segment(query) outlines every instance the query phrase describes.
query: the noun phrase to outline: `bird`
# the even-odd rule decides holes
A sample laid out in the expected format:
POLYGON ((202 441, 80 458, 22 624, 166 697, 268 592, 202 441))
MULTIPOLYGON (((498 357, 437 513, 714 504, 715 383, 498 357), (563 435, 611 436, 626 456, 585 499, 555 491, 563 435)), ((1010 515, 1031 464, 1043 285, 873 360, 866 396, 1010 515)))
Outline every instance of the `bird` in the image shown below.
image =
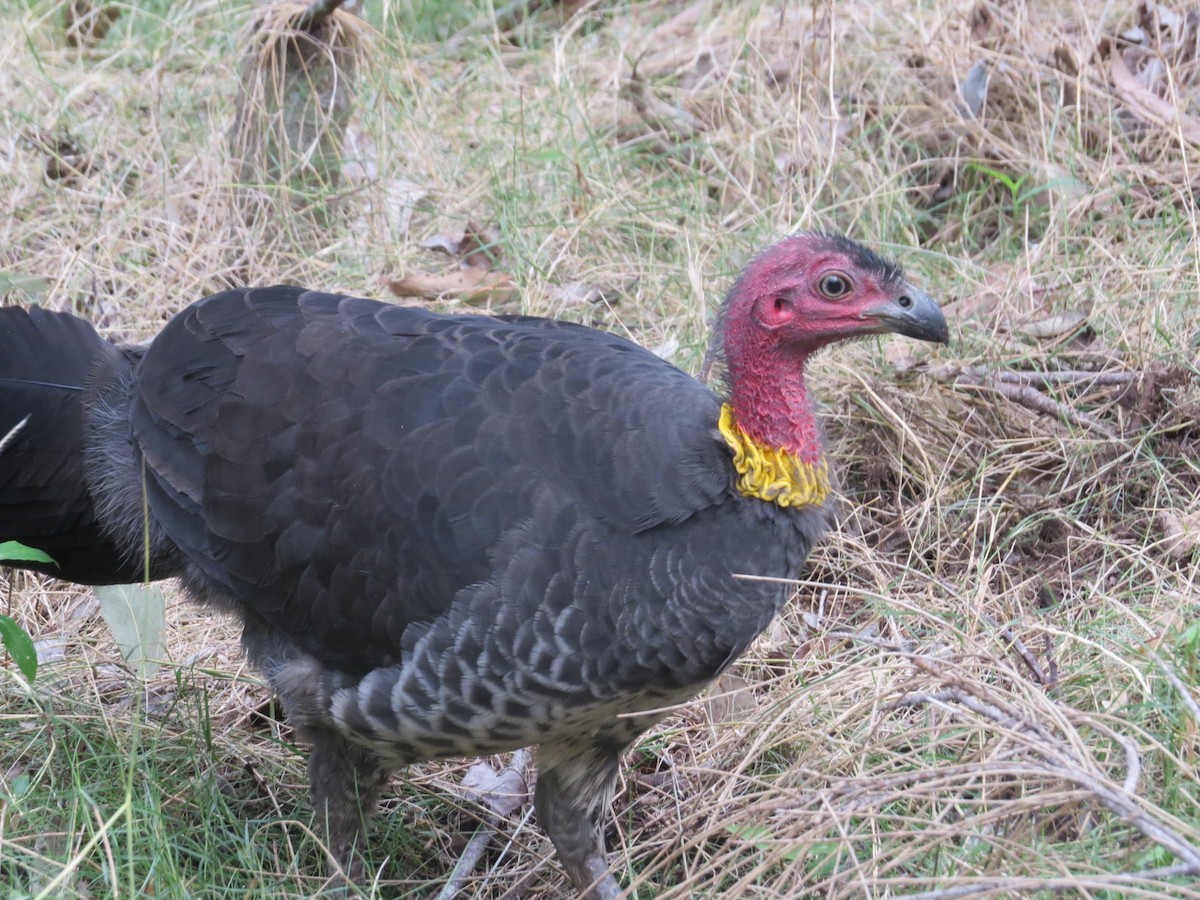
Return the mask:
POLYGON ((304 742, 314 811, 338 870, 361 878, 364 830, 390 774, 419 760, 498 753, 538 744, 534 811, 580 897, 609 900, 622 894, 602 841, 622 754, 674 706, 697 695, 738 658, 781 610, 810 550, 829 526, 835 482, 805 371, 816 351, 839 341, 887 333, 948 344, 948 323, 931 296, 911 283, 896 262, 841 234, 800 231, 758 252, 736 278, 713 322, 711 347, 721 372, 712 388, 623 336, 559 320, 526 316, 449 314, 290 286, 227 289, 186 306, 146 345, 111 344, 83 318, 35 307, 0 307, 0 537, 44 550, 54 561, 15 564, 84 585, 179 579, 190 597, 239 617, 246 656, 263 672, 304 742))

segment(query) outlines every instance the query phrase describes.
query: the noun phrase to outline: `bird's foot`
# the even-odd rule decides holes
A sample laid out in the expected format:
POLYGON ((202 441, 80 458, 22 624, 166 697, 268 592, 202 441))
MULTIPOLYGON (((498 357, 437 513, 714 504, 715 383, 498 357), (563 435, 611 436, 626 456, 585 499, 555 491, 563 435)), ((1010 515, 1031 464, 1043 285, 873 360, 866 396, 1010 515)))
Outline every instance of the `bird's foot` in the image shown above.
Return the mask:
POLYGON ((592 854, 585 859, 583 865, 586 874, 591 885, 581 896, 581 900, 618 900, 623 894, 621 887, 609 870, 609 864, 601 854, 592 854))

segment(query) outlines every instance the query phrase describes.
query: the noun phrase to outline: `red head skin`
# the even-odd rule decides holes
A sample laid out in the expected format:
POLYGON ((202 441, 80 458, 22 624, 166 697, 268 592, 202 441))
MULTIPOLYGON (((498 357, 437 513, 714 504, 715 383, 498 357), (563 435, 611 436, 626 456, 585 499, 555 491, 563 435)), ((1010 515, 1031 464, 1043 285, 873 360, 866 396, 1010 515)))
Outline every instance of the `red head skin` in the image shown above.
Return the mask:
POLYGON ((748 436, 761 445, 786 449, 805 462, 817 463, 823 455, 822 439, 805 383, 805 366, 811 354, 826 344, 884 330, 875 319, 864 317, 865 312, 892 302, 909 288, 897 268, 849 241, 815 234, 802 234, 788 238, 763 252, 748 265, 729 294, 721 319, 732 409, 736 423, 748 436))

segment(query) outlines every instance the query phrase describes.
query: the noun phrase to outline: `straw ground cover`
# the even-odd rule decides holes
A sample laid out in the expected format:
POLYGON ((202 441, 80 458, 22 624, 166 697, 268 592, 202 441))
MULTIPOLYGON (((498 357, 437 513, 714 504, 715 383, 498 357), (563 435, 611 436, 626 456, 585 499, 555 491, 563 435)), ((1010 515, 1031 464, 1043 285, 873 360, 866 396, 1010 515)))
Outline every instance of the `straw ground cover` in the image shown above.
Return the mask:
MULTIPOLYGON (((37 302, 86 315, 114 340, 145 340, 184 304, 230 284, 290 281, 363 295, 436 294, 403 302, 563 316, 629 334, 694 373, 702 370, 706 321, 732 275, 758 245, 797 227, 841 229, 894 253, 947 308, 956 341, 947 350, 882 339, 836 350, 813 365, 844 497, 838 530, 816 553, 787 613, 707 699, 683 708, 634 749, 615 803, 609 842, 636 896, 1146 895, 1200 895, 1197 734, 1200 469, 1195 182, 1200 130, 1196 19, 1185 8, 1110 2, 791 3, 646 0, 498 6, 412 0, 374 6, 316 56, 308 89, 274 80, 287 15, 234 2, 35 3, 0 9, 0 287, 7 303, 37 302)), ((311 896, 325 859, 307 811, 303 762, 224 618, 169 597, 166 663, 143 684, 128 670, 90 592, 9 571, 2 606, 36 639, 42 670, 30 685, 10 661, 0 671, 0 881, 7 896, 311 896)), ((461 795, 466 761, 421 765, 395 781, 371 840, 381 896, 433 896, 486 812, 461 795)), ((566 884, 524 806, 508 820, 464 886, 474 896, 560 897, 566 884)))

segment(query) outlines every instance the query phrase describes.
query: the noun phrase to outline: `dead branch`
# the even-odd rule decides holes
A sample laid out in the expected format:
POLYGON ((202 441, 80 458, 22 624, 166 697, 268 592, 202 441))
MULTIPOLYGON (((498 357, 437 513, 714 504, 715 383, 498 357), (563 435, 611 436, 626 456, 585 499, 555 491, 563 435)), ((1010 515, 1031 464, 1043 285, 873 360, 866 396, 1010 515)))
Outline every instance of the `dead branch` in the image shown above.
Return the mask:
POLYGON ((630 101, 647 126, 656 133, 666 137, 672 143, 682 143, 695 137, 702 129, 698 120, 691 114, 682 108, 666 103, 655 96, 648 90, 645 80, 638 72, 638 61, 634 61, 630 76, 622 86, 621 96, 630 101))
POLYGON ((991 617, 986 614, 980 616, 993 628, 997 630, 1027 667, 1040 685, 1053 687, 1056 683, 1056 679, 1044 674, 1033 654, 1013 632, 1009 626, 1001 626, 991 617))
POLYGON ((1095 432, 1110 440, 1119 440, 1119 436, 1110 428, 1098 420, 1049 397, 1027 384, 1023 385, 1006 382, 993 376, 985 380, 963 373, 955 382, 955 388, 960 386, 970 389, 993 390, 1008 399, 1034 411, 1095 432))
MULTIPOLYGON (((437 894, 437 900, 453 900, 463 888, 465 879, 475 868, 490 844, 497 829, 506 816, 504 810, 508 808, 508 804, 501 805, 494 802, 485 803, 494 811, 487 821, 482 824, 469 841, 442 890, 437 894)), ((510 764, 500 777, 514 776, 525 784, 525 776, 532 757, 529 749, 521 749, 514 753, 510 764)))
POLYGON ((1028 748, 1058 776, 1086 790, 1102 805, 1129 823, 1149 839, 1170 852, 1187 865, 1185 874, 1200 875, 1200 851, 1174 830, 1143 811, 1136 802, 1136 796, 1130 788, 1136 786, 1140 776, 1140 756, 1134 743, 1127 737, 1106 729, 1125 750, 1127 775, 1120 790, 1089 772, 1085 763, 1076 756, 1065 743, 1049 734, 1039 725, 1002 710, 997 704, 978 697, 975 690, 947 673, 933 660, 907 651, 899 651, 907 660, 950 686, 935 692, 908 692, 891 705, 912 706, 927 703, 946 708, 947 701, 953 701, 983 717, 1014 732, 1035 735, 1045 743, 1041 746, 1032 743, 1028 748))
POLYGON ((1049 631, 1043 634, 1045 647, 1045 657, 1047 661, 1047 666, 1048 674, 1053 684, 1058 684, 1058 669, 1056 661, 1053 654, 1053 641, 1049 631))
POLYGON ((1100 386, 1123 385, 1136 381, 1142 377, 1142 373, 1125 371, 1116 372, 1071 370, 1049 371, 1004 370, 994 374, 1001 380, 1014 383, 1038 385, 1044 387, 1065 384, 1084 383, 1088 386, 1100 386))
POLYGON ((1110 732, 1111 736, 1121 745, 1125 753, 1126 763, 1126 777, 1122 784, 1122 788, 1128 793, 1134 794, 1140 779, 1141 765, 1141 756, 1135 743, 1127 736, 1118 732, 1110 732))
POLYGON ((1005 713, 995 706, 979 699, 955 687, 949 687, 935 692, 907 692, 898 699, 884 704, 883 709, 892 709, 912 706, 935 705, 952 712, 951 708, 947 706, 947 701, 953 701, 997 723, 1017 731, 1023 730, 1026 723, 1005 713))
POLYGON ((1143 380, 1153 385, 1157 370, 1152 366, 1140 371, 1098 369, 1094 371, 1074 369, 1048 370, 999 370, 983 366, 948 363, 928 368, 928 373, 937 380, 970 390, 992 390, 1009 400, 1037 412, 1097 433, 1111 440, 1119 440, 1120 436, 1110 427, 1092 416, 1075 409, 1040 392, 1038 388, 1066 386, 1088 389, 1096 387, 1126 385, 1143 380))

